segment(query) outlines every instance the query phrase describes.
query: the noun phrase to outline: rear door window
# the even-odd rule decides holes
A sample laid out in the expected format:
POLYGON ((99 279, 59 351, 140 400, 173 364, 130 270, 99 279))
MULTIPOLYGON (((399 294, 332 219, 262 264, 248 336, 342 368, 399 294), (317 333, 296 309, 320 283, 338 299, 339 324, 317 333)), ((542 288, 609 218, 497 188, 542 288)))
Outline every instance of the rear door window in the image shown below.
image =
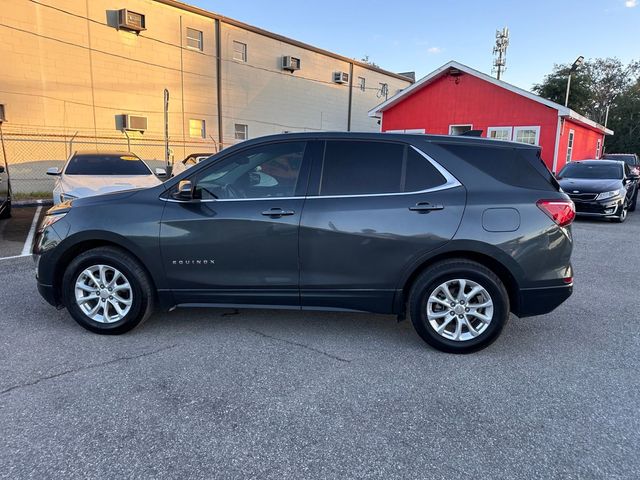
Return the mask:
POLYGON ((412 148, 400 143, 356 141, 328 141, 326 145, 319 192, 320 196, 383 194, 418 191, 444 184, 446 180, 429 162, 412 148))

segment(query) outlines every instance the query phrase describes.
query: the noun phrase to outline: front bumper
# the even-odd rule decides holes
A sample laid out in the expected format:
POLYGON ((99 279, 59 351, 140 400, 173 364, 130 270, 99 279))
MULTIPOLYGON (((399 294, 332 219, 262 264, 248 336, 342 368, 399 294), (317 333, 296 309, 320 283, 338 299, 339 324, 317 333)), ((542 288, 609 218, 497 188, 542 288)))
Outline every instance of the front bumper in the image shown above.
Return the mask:
POLYGON ((624 198, 620 197, 615 197, 604 200, 599 200, 583 201, 575 199, 572 199, 575 205, 577 215, 584 216, 607 217, 615 217, 624 201, 624 198))
POLYGON ((570 284, 550 287, 532 288, 521 289, 519 295, 519 301, 517 311, 513 312, 520 318, 545 314, 549 313, 555 309, 571 296, 573 289, 573 283, 570 284))

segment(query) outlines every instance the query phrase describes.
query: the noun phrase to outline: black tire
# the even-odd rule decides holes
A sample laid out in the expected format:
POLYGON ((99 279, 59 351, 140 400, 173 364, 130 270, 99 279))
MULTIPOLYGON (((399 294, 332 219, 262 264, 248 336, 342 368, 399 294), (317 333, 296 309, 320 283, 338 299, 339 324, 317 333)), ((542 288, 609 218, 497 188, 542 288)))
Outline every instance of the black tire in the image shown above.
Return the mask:
POLYGON ((628 208, 626 204, 624 203, 620 206, 619 211, 616 217, 613 218, 613 221, 617 223, 624 223, 627 217, 628 208))
POLYGON ((12 208, 11 204, 11 200, 8 200, 5 204, 4 208, 0 214, 0 219, 7 219, 11 217, 11 208, 12 208))
MULTIPOLYGON (((495 341, 508 321, 510 308, 509 297, 504 285, 498 276, 488 268, 476 262, 463 259, 450 259, 435 264, 423 272, 416 280, 411 289, 409 297, 409 309, 412 322, 419 336, 430 345, 439 350, 450 353, 458 353, 462 354, 475 352, 486 347, 495 341), (436 332, 427 317, 428 299, 436 290, 439 286, 448 281, 457 279, 471 280, 486 290, 491 298, 493 305, 493 314, 490 321, 484 329, 478 336, 463 341, 450 339, 436 332)), ((461 332, 471 335, 471 331, 464 325, 461 332)), ((454 314, 452 321, 459 322, 454 314)), ((472 316, 467 316, 463 315, 466 319, 472 316)))
POLYGON ((126 251, 113 247, 100 247, 81 253, 68 265, 63 277, 62 290, 63 303, 76 322, 85 328, 95 333, 114 335, 126 333, 142 323, 152 312, 154 304, 154 289, 148 275, 139 262, 126 251), (130 308, 123 318, 111 323, 104 323, 96 321, 83 312, 76 301, 75 292, 75 283, 84 270, 95 265, 105 265, 116 269, 123 274, 131 287, 131 303, 130 308))
POLYGON ((636 210, 638 195, 638 188, 632 198, 632 199, 628 208, 629 213, 630 212, 634 212, 636 210))

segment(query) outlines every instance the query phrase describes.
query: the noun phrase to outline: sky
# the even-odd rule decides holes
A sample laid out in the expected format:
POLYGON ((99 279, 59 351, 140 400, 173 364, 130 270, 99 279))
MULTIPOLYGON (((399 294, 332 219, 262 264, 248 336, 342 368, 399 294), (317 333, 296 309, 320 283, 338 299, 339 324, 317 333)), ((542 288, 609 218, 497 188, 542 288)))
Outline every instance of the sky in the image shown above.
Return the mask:
POLYGON ((396 72, 415 71, 418 79, 452 59, 486 73, 491 73, 496 30, 506 26, 510 32, 510 42, 507 52, 507 69, 502 79, 517 86, 527 89, 540 82, 556 63, 572 63, 580 54, 587 58, 614 56, 626 63, 633 59, 640 59, 640 0, 424 0, 420 1, 340 0, 307 1, 301 0, 182 0, 188 3, 351 58, 361 59, 366 55, 382 68, 396 72))

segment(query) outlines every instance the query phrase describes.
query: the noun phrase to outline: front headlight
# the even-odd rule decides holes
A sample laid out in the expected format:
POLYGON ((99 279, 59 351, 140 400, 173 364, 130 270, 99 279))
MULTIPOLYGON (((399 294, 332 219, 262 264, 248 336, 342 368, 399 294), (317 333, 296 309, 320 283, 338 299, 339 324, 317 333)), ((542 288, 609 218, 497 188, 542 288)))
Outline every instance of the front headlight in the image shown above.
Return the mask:
POLYGON ((596 198, 598 200, 602 200, 607 199, 618 196, 622 193, 622 189, 618 189, 620 190, 616 190, 605 192, 600 193, 596 198))
POLYGON ((60 213, 49 215, 45 215, 40 225, 38 230, 41 232, 45 230, 47 228, 63 218, 67 213, 68 212, 62 212, 64 213, 60 213))
POLYGON ((62 202, 69 201, 73 200, 77 198, 76 196, 65 193, 61 193, 60 196, 60 201, 62 202))

